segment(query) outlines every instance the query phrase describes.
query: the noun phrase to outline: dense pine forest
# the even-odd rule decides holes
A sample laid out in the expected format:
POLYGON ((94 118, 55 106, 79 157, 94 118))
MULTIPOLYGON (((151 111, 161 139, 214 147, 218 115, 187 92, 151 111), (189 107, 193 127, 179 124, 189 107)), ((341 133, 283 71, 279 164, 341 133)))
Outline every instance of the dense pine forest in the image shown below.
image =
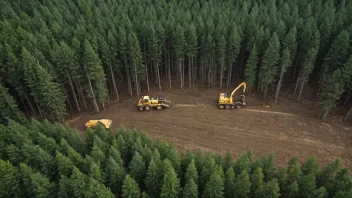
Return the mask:
POLYGON ((158 140, 153 141, 143 132, 133 131, 120 127, 115 135, 100 125, 94 132, 89 128, 86 132, 86 138, 84 142, 79 133, 61 124, 32 120, 24 125, 11 121, 7 127, 0 124, 0 197, 100 197, 105 198, 112 197, 135 198, 142 197, 183 198, 259 197, 263 198, 290 197, 313 197, 317 198, 330 197, 343 198, 352 197, 352 182, 348 169, 342 168, 339 160, 335 160, 323 167, 319 167, 315 157, 308 158, 301 165, 296 157, 292 157, 288 162, 287 167, 276 167, 274 153, 255 159, 251 150, 234 161, 229 152, 225 156, 202 152, 198 150, 188 150, 181 155, 177 153, 174 145, 158 140))
POLYGON ((190 0, 130 1, 116 0, 10 0, 0 0, 0 83, 2 116, 18 120, 25 115, 40 117, 61 122, 68 113, 85 111, 92 108, 98 112, 108 103, 119 99, 121 93, 132 96, 140 94, 141 90, 149 91, 150 86, 155 86, 160 89, 172 89, 172 82, 178 82, 178 88, 192 89, 196 87, 234 87, 239 81, 246 80, 251 91, 260 91, 266 101, 272 98, 277 101, 281 89, 287 89, 286 84, 292 84, 298 101, 302 98, 302 91, 308 83, 313 85, 319 98, 317 102, 321 111, 320 118, 325 119, 332 108, 340 104, 347 104, 351 103, 352 65, 351 47, 352 23, 352 1, 342 0, 252 0, 240 1, 222 0, 218 1, 190 0))

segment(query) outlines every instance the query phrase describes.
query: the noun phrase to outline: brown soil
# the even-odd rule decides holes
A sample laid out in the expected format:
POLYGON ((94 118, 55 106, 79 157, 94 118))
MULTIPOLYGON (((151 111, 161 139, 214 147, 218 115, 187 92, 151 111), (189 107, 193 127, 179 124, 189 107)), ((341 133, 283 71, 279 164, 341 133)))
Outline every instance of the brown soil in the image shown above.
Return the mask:
POLYGON ((189 148, 199 148, 205 151, 220 153, 231 151, 236 158, 252 148, 255 156, 261 156, 271 152, 275 153, 277 165, 286 165, 291 156, 297 156, 302 160, 315 154, 319 162, 323 164, 340 157, 345 167, 352 168, 352 129, 348 126, 344 126, 338 121, 323 122, 315 118, 319 115, 312 102, 312 98, 304 97, 301 103, 295 102, 296 96, 283 93, 277 105, 271 103, 269 108, 263 108, 263 99, 253 94, 247 96, 247 107, 237 110, 218 110, 216 101, 220 92, 230 91, 230 89, 214 89, 182 90, 178 89, 169 91, 155 91, 148 93, 141 93, 152 96, 162 96, 173 102, 172 108, 159 111, 155 110, 148 112, 138 112, 136 106, 138 97, 126 98, 111 105, 100 113, 81 113, 68 122, 70 126, 75 127, 83 132, 85 122, 90 119, 112 119, 116 128, 122 124, 128 127, 143 130, 154 138, 158 137, 164 140, 175 142, 180 151, 189 148))

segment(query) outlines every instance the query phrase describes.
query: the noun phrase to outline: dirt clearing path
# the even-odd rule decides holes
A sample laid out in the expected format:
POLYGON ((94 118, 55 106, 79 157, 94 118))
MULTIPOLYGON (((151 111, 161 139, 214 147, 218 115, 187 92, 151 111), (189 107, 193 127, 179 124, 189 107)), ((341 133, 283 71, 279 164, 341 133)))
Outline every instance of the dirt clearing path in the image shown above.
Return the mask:
POLYGON ((295 102, 288 97, 281 100, 281 104, 266 109, 261 106, 261 100, 253 96, 247 97, 247 107, 239 110, 219 110, 215 104, 219 93, 230 90, 220 89, 203 89, 194 91, 186 90, 176 90, 161 92, 152 92, 147 94, 151 96, 162 96, 173 102, 173 108, 159 111, 155 110, 148 112, 138 112, 136 106, 138 98, 128 98, 112 105, 101 113, 87 113, 79 115, 69 122, 71 126, 83 131, 85 122, 90 119, 99 119, 103 118, 112 119, 116 128, 122 124, 128 127, 143 130, 154 138, 158 137, 165 140, 175 142, 180 150, 191 148, 199 148, 205 151, 212 151, 218 153, 224 153, 229 150, 236 158, 252 148, 256 156, 264 155, 272 151, 276 157, 276 164, 285 166, 290 157, 296 155, 302 160, 312 155, 316 155, 320 163, 325 164, 329 161, 340 157, 344 165, 352 169, 352 132, 350 128, 339 126, 338 124, 321 122, 314 117, 316 113, 309 101, 305 101, 301 104, 295 102))

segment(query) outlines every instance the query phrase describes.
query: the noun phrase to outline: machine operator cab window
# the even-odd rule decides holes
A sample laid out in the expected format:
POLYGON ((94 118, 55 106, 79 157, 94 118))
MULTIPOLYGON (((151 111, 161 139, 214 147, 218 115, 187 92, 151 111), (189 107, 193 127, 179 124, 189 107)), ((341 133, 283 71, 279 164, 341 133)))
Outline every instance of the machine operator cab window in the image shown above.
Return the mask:
POLYGON ((149 99, 150 101, 149 96, 143 96, 142 99, 144 103, 149 103, 149 99))

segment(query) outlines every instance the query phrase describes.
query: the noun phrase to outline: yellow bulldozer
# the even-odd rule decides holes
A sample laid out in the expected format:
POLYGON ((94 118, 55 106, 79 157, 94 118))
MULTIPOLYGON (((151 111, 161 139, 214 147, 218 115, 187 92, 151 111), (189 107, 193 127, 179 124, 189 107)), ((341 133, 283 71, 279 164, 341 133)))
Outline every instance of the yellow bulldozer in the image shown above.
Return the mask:
POLYGON ((137 109, 140 111, 144 111, 142 110, 148 111, 152 109, 150 108, 155 108, 158 110, 160 110, 164 108, 168 108, 171 107, 171 101, 169 101, 161 97, 155 97, 157 98, 146 96, 142 96, 139 101, 137 107, 137 109))
POLYGON ((231 93, 220 93, 218 104, 219 108, 222 109, 239 109, 246 105, 245 98, 246 84, 245 82, 242 82, 239 86, 234 89, 231 93), (234 93, 239 89, 242 87, 243 86, 242 94, 241 95, 241 99, 238 101, 234 102, 233 97, 234 93))

